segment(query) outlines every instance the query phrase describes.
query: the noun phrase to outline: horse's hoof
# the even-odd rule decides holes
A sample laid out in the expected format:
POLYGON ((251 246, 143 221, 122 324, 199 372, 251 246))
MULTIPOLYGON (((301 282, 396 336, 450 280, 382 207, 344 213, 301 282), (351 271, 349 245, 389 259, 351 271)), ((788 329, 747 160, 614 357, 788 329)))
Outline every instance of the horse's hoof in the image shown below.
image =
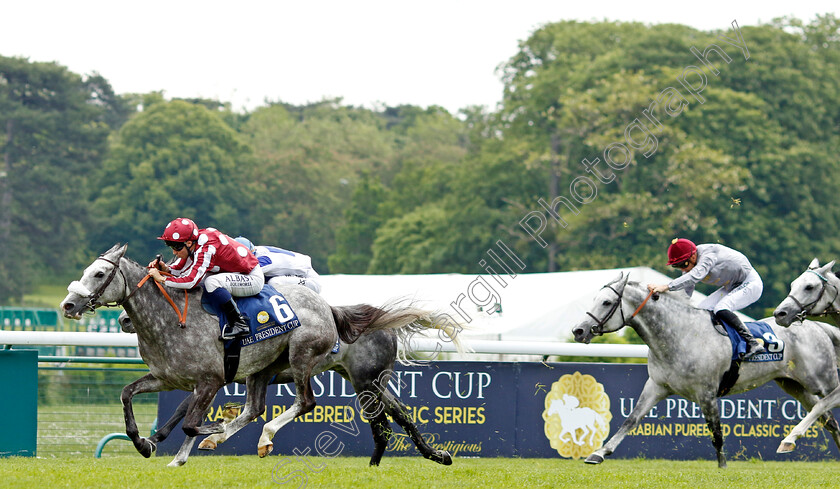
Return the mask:
POLYGON ((604 460, 604 458, 597 454, 594 453, 585 459, 585 463, 590 464, 601 464, 604 460))
POLYGON ((138 451, 142 456, 146 458, 150 458, 153 453, 154 453, 156 449, 156 445, 152 442, 145 438, 140 439, 140 446, 136 447, 138 451))
POLYGON ((198 449, 201 450, 206 450, 211 451, 216 449, 217 448, 217 444, 208 438, 206 438, 199 444, 198 449))
POLYGON ((270 454, 273 449, 273 444, 269 444, 264 446, 258 447, 258 454, 260 458, 263 458, 269 454, 270 454))
POLYGON ((438 456, 435 461, 440 464, 447 466, 452 465, 452 457, 448 452, 444 450, 440 450, 437 455, 438 456))
POLYGON ((796 444, 792 442, 790 442, 782 441, 777 449, 777 453, 787 453, 792 452, 795 448, 796 444))
POLYGON ((183 460, 175 459, 168 464, 166 465, 169 467, 178 467, 183 466, 186 462, 186 460, 183 460))

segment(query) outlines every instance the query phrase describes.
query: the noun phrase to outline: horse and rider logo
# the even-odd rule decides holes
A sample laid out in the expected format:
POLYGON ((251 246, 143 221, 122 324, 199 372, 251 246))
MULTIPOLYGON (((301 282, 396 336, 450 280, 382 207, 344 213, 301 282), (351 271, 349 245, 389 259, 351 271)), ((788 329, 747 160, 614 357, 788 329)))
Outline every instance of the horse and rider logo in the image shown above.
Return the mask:
POLYGON ((600 448, 609 435, 609 425, 612 418, 609 399, 602 384, 598 383, 594 377, 577 372, 573 374, 565 375, 553 384, 545 399, 545 409, 542 414, 545 423, 544 428, 545 434, 551 445, 562 457, 576 459, 587 456, 596 449, 600 448))

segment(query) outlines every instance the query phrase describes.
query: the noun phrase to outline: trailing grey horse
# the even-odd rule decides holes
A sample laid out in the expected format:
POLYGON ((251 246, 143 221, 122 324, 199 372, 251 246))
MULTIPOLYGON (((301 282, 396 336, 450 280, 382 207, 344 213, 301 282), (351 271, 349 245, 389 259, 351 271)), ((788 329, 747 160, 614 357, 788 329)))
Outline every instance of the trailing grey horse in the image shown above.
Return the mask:
MULTIPOLYGON (((814 258, 808 269, 792 282, 789 295, 774 309, 774 317, 777 324, 787 327, 793 325, 790 329, 794 333, 799 332, 800 324, 806 324, 805 316, 810 315, 814 316, 827 315, 831 316, 836 324, 840 324, 840 279, 831 271, 836 261, 832 261, 821 267, 818 259, 814 258)), ((821 415, 831 413, 831 409, 840 405, 840 389, 835 389, 816 404, 806 417, 801 420, 782 441, 776 453, 786 453, 794 450, 796 442, 821 415)), ((835 327, 827 326, 833 332, 838 331, 835 327)))
MULTIPOLYGON (((380 330, 362 335, 355 343, 349 344, 342 342, 338 353, 329 355, 314 368, 313 373, 334 370, 351 383, 356 393, 372 393, 374 397, 367 397, 362 407, 370 424, 375 446, 370 461, 370 466, 378 466, 386 448, 392 432, 387 416, 391 416, 404 430, 425 458, 444 465, 450 465, 453 459, 446 450, 435 450, 425 440, 415 426, 407 409, 386 387, 397 357, 398 345, 398 335, 392 330, 380 330)), ((184 415, 193 396, 192 393, 178 406, 170 419, 158 428, 149 440, 155 443, 165 440, 184 415)), ((195 441, 195 437, 187 437, 170 466, 184 465, 195 441)), ((199 449, 212 450, 225 440, 221 434, 209 435, 199 445, 199 449)), ((124 311, 120 316, 119 322, 124 332, 135 333, 129 317, 124 311)), ((272 379, 271 384, 294 382, 288 371, 281 371, 272 379)))
MULTIPOLYGON (((617 331, 625 326, 632 327, 649 347, 648 364, 649 377, 633 410, 619 429, 602 447, 591 454, 585 461, 591 464, 599 464, 615 450, 624 438, 657 403, 670 395, 680 395, 700 406, 712 435, 719 467, 724 468, 726 464, 718 403, 718 390, 724 373, 730 368, 732 351, 729 337, 716 333, 708 311, 694 308, 683 293, 667 293, 648 301, 640 308, 648 295, 646 288, 621 275, 597 293, 588 317, 572 328, 576 341, 587 343, 596 335, 617 331)), ((836 369, 836 361, 840 336, 827 325, 811 321, 803 322, 800 332, 774 326, 772 319, 767 320, 777 338, 768 338, 785 344, 783 361, 746 363, 741 365, 739 378, 728 392, 733 394, 750 390, 772 380, 809 410, 823 397, 840 386, 836 369)), ((840 448, 840 428, 829 412, 825 425, 835 442, 840 448)))
MULTIPOLYGON (((110 305, 122 305, 130 317, 137 334, 140 354, 151 372, 125 387, 121 395, 126 425, 126 433, 142 455, 149 458, 155 449, 154 443, 139 436, 131 401, 136 394, 176 389, 194 392, 194 397, 186 412, 182 429, 189 436, 223 433, 228 438, 264 411, 267 385, 276 371, 285 370, 295 383, 296 397, 292 407, 265 425, 257 446, 257 453, 264 458, 273 448, 272 439, 277 430, 295 418, 312 410, 316 404, 309 380, 315 367, 326 358, 339 338, 351 344, 364 332, 411 327, 442 329, 457 341, 458 325, 438 324, 431 312, 412 307, 374 307, 367 305, 332 307, 319 296, 305 287, 291 286, 280 290, 300 321, 302 326, 243 348, 234 381, 245 381, 247 387, 246 406, 238 417, 224 426, 219 423, 202 424, 205 414, 217 391, 225 385, 222 344, 218 339, 219 327, 217 318, 207 313, 199 306, 201 292, 189 292, 179 308, 186 312, 186 327, 179 326, 180 316, 153 285, 138 286, 147 274, 146 267, 124 257, 126 246, 115 245, 87 267, 80 280, 70 284, 67 295, 61 304, 65 317, 78 320, 84 312, 110 305)), ((181 295, 175 295, 175 306, 181 301, 181 295)))

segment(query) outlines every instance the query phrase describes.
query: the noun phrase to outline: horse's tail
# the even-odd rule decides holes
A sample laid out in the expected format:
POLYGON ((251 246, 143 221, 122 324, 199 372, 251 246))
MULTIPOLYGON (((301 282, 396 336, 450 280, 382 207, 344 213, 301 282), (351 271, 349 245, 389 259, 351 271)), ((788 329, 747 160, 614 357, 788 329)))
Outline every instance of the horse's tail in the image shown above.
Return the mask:
POLYGON ((830 339, 834 347, 836 358, 836 364, 840 367, 840 330, 835 326, 820 322, 816 322, 827 335, 830 339))
POLYGON ((332 312, 337 328, 340 339, 346 343, 353 344, 363 333, 387 329, 393 330, 402 335, 421 330, 440 330, 450 339, 458 352, 464 353, 466 351, 458 335, 464 327, 458 324, 453 324, 449 316, 443 315, 439 316, 430 311, 411 306, 386 305, 380 308, 364 304, 359 305, 331 307, 332 312))

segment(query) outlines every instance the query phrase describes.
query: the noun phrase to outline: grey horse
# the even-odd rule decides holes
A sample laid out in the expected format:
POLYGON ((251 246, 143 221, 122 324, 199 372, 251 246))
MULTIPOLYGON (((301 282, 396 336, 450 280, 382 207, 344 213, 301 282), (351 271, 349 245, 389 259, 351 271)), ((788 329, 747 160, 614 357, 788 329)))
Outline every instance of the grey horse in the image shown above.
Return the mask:
MULTIPOLYGON (((392 432, 387 416, 391 416, 403 429, 414 443, 423 457, 444 465, 452 465, 452 457, 446 450, 434 450, 422 436, 412 421, 408 410, 393 393, 385 388, 397 358, 399 337, 394 330, 380 330, 364 334, 353 344, 341 343, 338 353, 329 355, 314 368, 313 373, 334 370, 351 383, 356 393, 368 392, 375 394, 375 402, 366 402, 363 406, 370 424, 375 446, 370 461, 371 467, 379 465, 392 432)), ((160 426, 150 440, 155 443, 166 439, 177 424, 184 416, 193 397, 192 393, 178 406, 170 419, 160 426)), ((195 437, 187 437, 170 465, 176 466, 185 464, 195 441, 195 437)), ((199 444, 199 450, 212 450, 224 440, 220 433, 209 436, 199 444)), ((129 317, 125 311, 118 317, 122 332, 136 333, 129 317)), ((293 378, 285 371, 280 371, 271 381, 272 385, 293 382, 293 378)))
MULTIPOLYGON (((131 318, 138 337, 139 352, 151 372, 125 387, 121 395, 126 425, 126 433, 143 456, 150 457, 156 447, 150 440, 139 436, 131 401, 136 394, 174 389, 192 391, 194 396, 184 418, 183 429, 188 436, 207 435, 224 432, 228 438, 264 411, 267 386, 275 371, 286 370, 295 383, 296 397, 292 406, 277 418, 265 424, 256 451, 262 458, 272 451, 272 437, 284 425, 314 408, 315 400, 309 380, 315 367, 328 356, 338 338, 352 344, 364 332, 411 327, 441 329, 453 339, 457 339, 458 327, 450 322, 441 325, 433 313, 414 307, 374 307, 367 305, 332 307, 310 289, 298 286, 283 287, 280 291, 298 316, 302 326, 243 348, 234 381, 245 381, 247 387, 246 406, 238 417, 224 426, 219 423, 202 424, 205 414, 217 391, 225 385, 222 344, 218 339, 219 332, 218 319, 199 307, 201 291, 189 292, 179 309, 187 311, 185 326, 179 326, 179 317, 158 289, 150 285, 138 286, 147 274, 146 268, 124 256, 126 246, 115 245, 91 263, 85 270, 80 280, 70 284, 67 295, 60 306, 67 318, 79 319, 84 312, 108 305, 122 305, 131 318)), ((182 296, 171 289, 177 306, 182 296)))
MULTIPOLYGON (((821 267, 818 259, 814 258, 808 269, 792 282, 789 295, 780 303, 774 311, 774 317, 777 324, 787 327, 795 323, 808 323, 804 319, 806 315, 828 315, 832 317, 836 324, 840 324, 840 279, 831 271, 836 261, 832 261, 821 267)), ((794 450, 796 442, 821 415, 840 405, 840 389, 835 389, 816 404, 806 417, 801 420, 782 441, 776 453, 786 453, 794 450)), ((801 325, 797 324, 790 331, 797 331, 801 325)))
MULTIPOLYGON (((632 327, 649 347, 648 364, 649 377, 633 410, 619 429, 602 447, 591 454, 584 462, 592 464, 600 463, 615 450, 624 438, 657 403, 670 395, 676 394, 695 402, 700 406, 712 435, 719 468, 726 467, 718 402, 718 388, 724 374, 730 367, 732 349, 729 338, 714 332, 709 311, 694 308, 684 293, 668 293, 656 296, 639 309, 648 294, 648 289, 622 275, 602 288, 596 296, 588 316, 572 329, 577 342, 587 343, 596 335, 617 331, 625 326, 632 327)), ((771 380, 776 381, 784 391, 796 398, 807 409, 811 409, 819 399, 840 386, 836 369, 836 360, 840 344, 840 335, 828 325, 807 320, 797 331, 774 326, 772 320, 767 320, 778 340, 785 341, 783 362, 742 363, 739 378, 729 392, 734 394, 753 389, 771 380)), ((835 442, 840 448, 840 427, 829 412, 825 425, 835 442)))

